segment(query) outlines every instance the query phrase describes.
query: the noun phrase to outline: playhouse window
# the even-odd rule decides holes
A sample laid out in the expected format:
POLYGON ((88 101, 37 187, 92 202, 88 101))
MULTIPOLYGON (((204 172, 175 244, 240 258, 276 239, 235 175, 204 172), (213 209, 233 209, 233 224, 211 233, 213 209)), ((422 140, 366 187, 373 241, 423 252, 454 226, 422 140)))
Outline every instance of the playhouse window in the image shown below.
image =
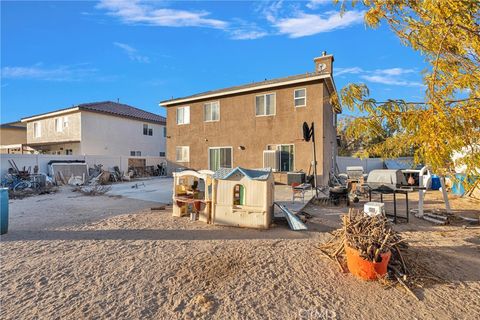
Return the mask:
POLYGON ((238 184, 234 186, 234 205, 245 205, 245 187, 242 185, 238 184))

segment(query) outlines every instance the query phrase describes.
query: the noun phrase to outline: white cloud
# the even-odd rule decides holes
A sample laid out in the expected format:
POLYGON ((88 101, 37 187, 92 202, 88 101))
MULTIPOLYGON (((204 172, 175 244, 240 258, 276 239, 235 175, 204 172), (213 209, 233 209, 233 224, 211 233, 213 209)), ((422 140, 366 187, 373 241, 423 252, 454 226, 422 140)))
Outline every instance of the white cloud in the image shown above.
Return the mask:
POLYGON ((148 63, 151 61, 148 57, 140 55, 136 49, 127 44, 118 42, 114 42, 113 44, 118 47, 120 48, 126 53, 130 60, 143 63, 148 63))
POLYGON ((221 20, 206 18, 211 14, 206 11, 193 11, 159 8, 151 5, 156 2, 145 2, 138 0, 101 0, 97 8, 107 10, 110 15, 118 17, 124 22, 130 24, 143 24, 155 26, 176 27, 186 27, 190 26, 201 27, 209 27, 223 29, 229 26, 227 22, 221 20))
POLYGON ((362 75, 361 78, 370 82, 383 84, 388 85, 410 86, 417 86, 422 87, 424 86, 421 82, 411 81, 400 79, 395 77, 378 75, 362 75))
POLYGON ((346 75, 358 75, 362 79, 374 83, 378 83, 387 85, 404 86, 414 86, 423 87, 424 85, 420 82, 416 81, 412 81, 406 78, 406 75, 418 72, 414 69, 395 67, 396 68, 391 68, 371 70, 366 70, 356 66, 355 67, 339 68, 334 68, 334 72, 335 76, 346 75))
POLYGON ((335 76, 339 76, 343 74, 358 74, 363 72, 363 69, 359 67, 352 67, 348 68, 334 68, 334 72, 335 76))
POLYGON ((268 34, 267 32, 260 30, 259 30, 237 29, 230 32, 231 38, 231 39, 238 40, 251 40, 261 38, 267 36, 268 34))
POLYGON ((331 0, 310 0, 306 5, 306 7, 313 10, 313 9, 317 9, 319 6, 327 4, 332 4, 333 1, 331 0))
POLYGON ((415 72, 415 70, 413 69, 394 68, 393 68, 388 68, 390 69, 379 69, 375 70, 376 73, 391 76, 397 76, 415 72))
POLYGON ((363 22, 364 11, 346 11, 343 15, 339 12, 333 11, 329 11, 322 15, 309 14, 299 11, 294 17, 288 18, 281 18, 273 21, 273 25, 277 28, 281 34, 287 34, 289 37, 294 38, 303 37, 344 28, 363 22))
POLYGON ((7 79, 31 79, 35 80, 58 81, 79 81, 95 74, 97 70, 93 68, 84 68, 72 66, 61 66, 49 68, 43 67, 40 63, 33 66, 9 67, 9 66, 1 68, 1 77, 7 79))

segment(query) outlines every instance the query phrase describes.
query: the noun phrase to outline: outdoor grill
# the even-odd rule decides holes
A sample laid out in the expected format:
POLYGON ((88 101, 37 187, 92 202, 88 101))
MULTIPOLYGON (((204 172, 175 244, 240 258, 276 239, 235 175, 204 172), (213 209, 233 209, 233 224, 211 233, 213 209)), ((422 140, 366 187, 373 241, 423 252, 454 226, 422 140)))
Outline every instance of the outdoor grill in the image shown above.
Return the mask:
POLYGON ((383 196, 387 194, 392 194, 393 196, 394 211, 393 215, 387 214, 385 215, 393 217, 393 222, 396 223, 398 217, 409 221, 409 216, 408 193, 415 191, 412 187, 408 185, 404 175, 401 170, 373 170, 369 173, 366 184, 362 185, 368 189, 369 193, 369 201, 372 201, 372 194, 380 194, 380 202, 383 202, 383 196), (406 203, 406 216, 397 217, 397 205, 396 198, 397 194, 401 194, 405 195, 406 203))

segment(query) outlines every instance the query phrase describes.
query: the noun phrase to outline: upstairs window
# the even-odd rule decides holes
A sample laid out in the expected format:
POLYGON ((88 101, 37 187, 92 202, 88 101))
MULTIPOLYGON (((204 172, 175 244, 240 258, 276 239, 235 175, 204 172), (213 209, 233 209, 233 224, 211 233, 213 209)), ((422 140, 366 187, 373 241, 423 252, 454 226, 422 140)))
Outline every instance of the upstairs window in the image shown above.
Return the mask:
POLYGON ((189 147, 187 146, 177 146, 176 149, 176 162, 189 162, 189 147))
POLYGON ((55 131, 58 132, 62 132, 63 130, 63 125, 62 118, 55 118, 55 131))
POLYGON ((63 118, 63 128, 68 128, 69 126, 69 118, 70 117, 66 116, 64 117, 63 118))
POLYGON ((38 138, 41 137, 41 123, 39 122, 35 122, 33 125, 33 132, 34 138, 38 138))
POLYGON ((190 107, 188 106, 184 107, 179 107, 177 108, 176 119, 177 124, 189 124, 190 122, 190 107))
POLYGON ((163 137, 166 137, 167 135, 167 131, 166 127, 167 126, 163 127, 163 137))
POLYGON ((302 107, 306 106, 306 89, 304 88, 302 89, 298 89, 294 90, 294 103, 295 107, 302 107))
POLYGON ((153 128, 150 128, 148 124, 143 124, 143 135, 153 136, 153 128))
POLYGON ((258 95, 255 102, 256 106, 256 116, 263 116, 274 115, 276 110, 276 97, 275 93, 271 93, 271 94, 258 95))
POLYGON ((216 102, 211 102, 204 104, 204 120, 205 122, 212 121, 219 121, 220 117, 220 106, 218 101, 216 102))

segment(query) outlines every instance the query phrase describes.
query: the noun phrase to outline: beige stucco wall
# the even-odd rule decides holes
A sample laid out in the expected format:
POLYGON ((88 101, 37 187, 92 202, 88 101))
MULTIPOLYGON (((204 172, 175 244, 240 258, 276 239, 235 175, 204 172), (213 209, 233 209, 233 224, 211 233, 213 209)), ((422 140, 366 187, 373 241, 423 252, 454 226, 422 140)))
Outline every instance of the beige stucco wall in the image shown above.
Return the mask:
POLYGON ((27 142, 26 131, 25 129, 0 128, 0 145, 11 145, 24 144, 27 142))
MULTIPOLYGON (((167 160, 171 166, 183 166, 195 169, 208 169, 208 147, 233 147, 233 166, 242 166, 248 168, 258 168, 263 167, 263 152, 268 144, 293 144, 295 148, 294 152, 295 170, 302 170, 308 172, 312 157, 312 143, 303 141, 302 130, 302 125, 304 121, 316 123, 316 139, 318 170, 317 174, 321 177, 320 182, 325 183, 328 178, 329 167, 325 167, 324 158, 331 158, 330 136, 335 135, 334 131, 325 135, 325 130, 333 130, 330 126, 323 126, 324 118, 333 116, 333 113, 324 111, 328 106, 324 103, 330 98, 324 95, 324 83, 322 79, 302 85, 289 86, 229 96, 218 99, 200 101, 194 103, 171 106, 167 108, 167 135, 171 138, 167 138, 167 160), (272 116, 255 116, 255 96, 259 94, 276 92, 276 114, 272 116), (220 101, 220 122, 203 122, 203 104, 210 101, 220 101), (190 124, 176 125, 176 107, 190 105, 190 124), (190 161, 186 163, 176 163, 175 154, 175 146, 190 146, 190 161), (295 108, 293 96, 294 89, 307 88, 307 106, 295 108), (240 151, 240 145, 246 148, 240 151)), ((324 119, 332 124, 332 118, 324 119)))
POLYGON ((73 113, 65 114, 41 119, 27 122, 27 143, 30 144, 42 143, 51 142, 60 142, 79 141, 81 138, 81 116, 80 112, 75 112, 73 113), (55 119, 68 117, 68 127, 64 128, 60 133, 55 130, 55 119), (34 123, 39 123, 41 127, 41 137, 34 137, 34 123))
POLYGON ((106 115, 104 114, 81 111, 81 122, 82 126, 81 145, 81 152, 84 154, 107 155, 130 155, 130 151, 140 151, 142 156, 159 156, 160 152, 165 152, 165 143, 164 130, 162 125, 154 123, 147 123, 153 130, 153 136, 143 135, 143 124, 147 122, 125 118, 106 115))

